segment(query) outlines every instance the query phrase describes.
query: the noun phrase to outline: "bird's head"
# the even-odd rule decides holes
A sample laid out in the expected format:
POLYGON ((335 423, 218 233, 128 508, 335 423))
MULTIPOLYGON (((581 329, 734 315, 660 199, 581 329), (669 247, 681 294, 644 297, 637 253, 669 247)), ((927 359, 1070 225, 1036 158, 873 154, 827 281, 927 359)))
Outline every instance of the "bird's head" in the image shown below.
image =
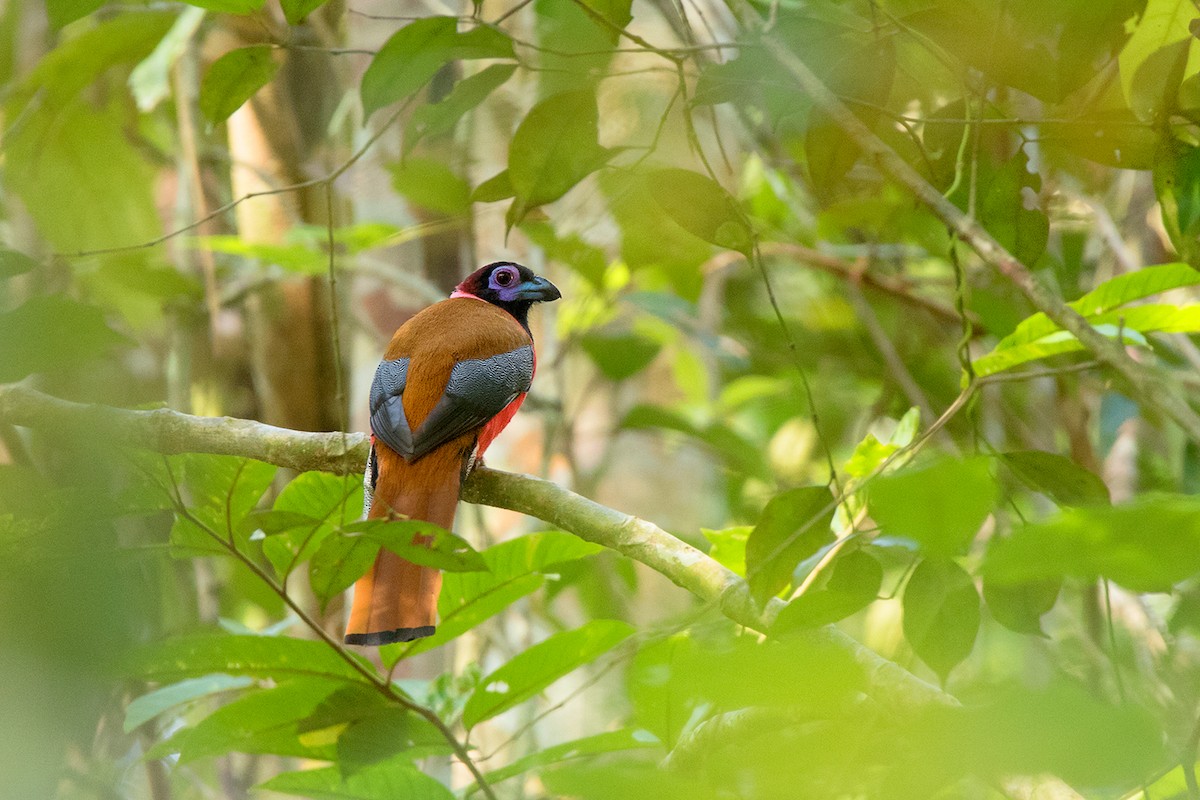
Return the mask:
POLYGON ((550 282, 523 266, 512 262, 494 262, 483 267, 468 276, 455 289, 451 297, 473 297, 493 304, 507 311, 526 327, 529 309, 534 303, 558 300, 562 293, 550 282))

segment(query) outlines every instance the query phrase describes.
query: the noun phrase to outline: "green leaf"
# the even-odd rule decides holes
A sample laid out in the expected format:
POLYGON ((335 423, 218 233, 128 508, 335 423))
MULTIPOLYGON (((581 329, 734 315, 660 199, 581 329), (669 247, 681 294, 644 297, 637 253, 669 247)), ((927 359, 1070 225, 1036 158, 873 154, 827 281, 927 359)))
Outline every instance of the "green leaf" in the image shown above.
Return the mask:
MULTIPOLYGON (((171 532, 171 543, 175 555, 226 554, 225 548, 214 541, 208 530, 240 547, 247 543, 245 518, 256 505, 274 479, 276 467, 250 459, 202 454, 186 454, 175 459, 172 463, 182 465, 182 481, 190 501, 189 512, 199 524, 178 515, 171 532)), ((176 472, 173 478, 178 482, 180 477, 176 472)))
POLYGON ((670 168, 655 171, 649 178, 649 187, 654 199, 674 222, 694 236, 717 246, 748 253, 753 241, 752 234, 734 200, 726 190, 709 177, 684 169, 670 168))
POLYGON ((1042 636, 1046 636, 1041 627, 1041 617, 1052 609, 1056 603, 1061 587, 1061 580, 1048 580, 1016 584, 998 583, 985 578, 983 585, 983 597, 994 619, 1005 627, 1016 632, 1042 636))
MULTIPOLYGON (((216 673, 222 673, 280 680, 286 677, 322 677, 363 682, 368 680, 323 642, 285 637, 237 636, 222 634, 199 634, 170 639, 140 649, 129 657, 128 672, 141 678, 157 682, 174 681, 216 673)), ((369 672, 373 669, 360 658, 360 662, 369 672)))
POLYGON ((274 48, 264 44, 236 49, 223 55, 212 64, 202 81, 199 94, 199 108, 210 123, 215 125, 221 123, 275 77, 281 64, 274 58, 274 48))
POLYGON ((314 11, 324 5, 327 0, 280 0, 280 5, 287 21, 291 25, 299 25, 314 11))
POLYGON ((833 498, 826 486, 810 486, 787 490, 772 497, 746 543, 746 572, 751 590, 758 602, 763 603, 790 583, 793 572, 799 563, 835 540, 830 528, 833 512, 833 498))
POLYGON ((527 114, 514 133, 509 147, 508 164, 509 179, 516 195, 527 209, 557 200, 584 178, 603 164, 611 154, 597 144, 598 114, 595 96, 590 90, 576 90, 553 95, 536 104, 527 114))
POLYGON ((129 75, 128 84, 140 111, 145 112, 151 111, 171 94, 172 71, 186 51, 189 43, 195 35, 205 16, 205 10, 194 7, 184 9, 178 16, 170 29, 157 44, 152 52, 135 66, 129 75))
POLYGON ((1041 177, 1035 172, 1031 172, 1028 167, 1029 160, 1022 149, 1017 154, 994 171, 980 197, 978 213, 981 221, 999 242, 1023 263, 1034 264, 1045 250, 1049 233, 1048 215, 1033 203, 1041 189, 1041 177))
POLYGON ((105 4, 106 0, 46 0, 46 12, 52 27, 58 29, 97 10, 105 4))
POLYGON ((271 515, 253 514, 252 521, 266 521, 268 538, 262 543, 263 552, 276 570, 277 576, 282 577, 297 565, 312 557, 336 529, 350 524, 360 517, 363 506, 361 478, 354 476, 336 476, 326 473, 313 471, 301 474, 288 483, 276 498, 271 515))
POLYGON ((558 633, 524 651, 483 679, 464 707, 463 722, 468 729, 531 698, 555 681, 613 648, 634 633, 634 627, 617 620, 591 620, 579 628, 558 633))
POLYGON ((427 17, 408 24, 393 35, 375 55, 363 76, 360 90, 365 114, 369 116, 382 107, 405 98, 422 87, 446 64, 457 59, 514 58, 511 39, 495 28, 480 26, 463 33, 458 32, 456 19, 452 17, 427 17))
POLYGON ((217 673, 197 678, 188 679, 156 689, 131 701, 126 709, 124 731, 127 733, 167 710, 199 698, 223 692, 244 688, 253 685, 253 679, 244 676, 238 677, 217 673))
POLYGON ((751 526, 738 526, 720 530, 701 529, 702 534, 712 544, 707 555, 737 574, 744 576, 746 571, 745 555, 746 544, 753 529, 751 526))
POLYGON ((584 334, 580 339, 580 345, 608 380, 619 381, 631 377, 647 367, 662 349, 659 342, 633 332, 608 332, 597 330, 584 334))
POLYGON ((929 466, 903 470, 879 477, 868 488, 869 511, 885 533, 910 539, 920 544, 925 552, 938 556, 951 556, 965 553, 975 535, 998 501, 998 487, 990 473, 987 459, 976 458, 965 460, 946 459, 929 466))
POLYGON ((413 563, 455 572, 488 570, 487 564, 465 539, 428 522, 417 520, 395 520, 371 519, 344 526, 343 533, 370 539, 413 563), (420 536, 426 543, 413 541, 420 536))
POLYGON ((310 244, 301 242, 285 244, 247 241, 236 235, 212 235, 195 238, 188 243, 193 246, 250 259, 266 264, 273 264, 291 272, 313 275, 325 275, 329 267, 329 259, 327 254, 315 248, 310 244))
POLYGON ((311 557, 309 571, 310 585, 324 612, 330 599, 347 589, 371 567, 381 546, 379 542, 366 537, 357 537, 334 535, 325 539, 311 557))
POLYGON ((882 582, 883 570, 878 561, 863 550, 854 550, 836 558, 827 583, 821 588, 812 589, 790 601, 780 612, 771 628, 771 635, 778 636, 797 629, 811 628, 836 622, 857 612, 875 600, 882 582))
POLYGON ((515 193, 510 178, 509 170, 505 169, 477 186, 473 191, 470 198, 471 202, 495 202, 513 197, 515 193))
POLYGON ((471 190, 467 183, 442 162, 431 159, 410 158, 392 167, 392 183, 397 192, 416 205, 449 216, 462 216, 469 210, 471 190))
POLYGON ((108 326, 101 311, 94 307, 81 304, 62 295, 34 296, 15 310, 0 313, 0 382, 17 381, 33 373, 52 372, 57 373, 68 372, 107 353, 119 345, 129 345, 129 340, 108 326))
POLYGON ((38 266, 37 262, 33 259, 20 252, 6 248, 0 248, 0 280, 29 272, 38 266))
POLYGON ((950 671, 970 654, 980 625, 980 609, 979 596, 970 576, 951 560, 925 559, 914 570, 906 586, 903 599, 903 628, 905 637, 917 655, 945 681, 950 671))
POLYGON ((1018 528, 1010 537, 993 541, 983 565, 984 577, 998 583, 1024 583, 1073 576, 1092 581, 1101 576, 1138 592, 1170 591, 1174 585, 1200 573, 1200 500, 1192 496, 1148 495, 1116 507, 1099 506, 1065 509, 1055 517, 1018 528))
POLYGON ((1060 505, 1072 506, 1079 505, 1108 504, 1110 500, 1108 488, 1100 477, 1067 458, 1057 454, 1040 451, 1016 451, 1001 454, 1000 459, 1019 478, 1032 489, 1047 495, 1060 505))
POLYGON ((492 785, 537 768, 566 761, 615 752, 658 748, 662 747, 655 736, 647 731, 633 728, 623 728, 618 730, 606 732, 573 740, 544 748, 517 759, 504 767, 486 773, 484 777, 492 785))
POLYGON ((667 770, 651 763, 632 761, 613 764, 568 764, 560 766, 541 775, 541 781, 554 798, 579 798, 585 800, 627 800, 631 798, 653 798, 657 800, 717 800, 725 795, 702 778, 667 770))
POLYGON ((301 722, 346 685, 342 682, 325 679, 306 678, 290 680, 274 688, 253 691, 223 706, 192 727, 179 732, 158 749, 180 753, 180 763, 185 764, 202 758, 234 752, 283 755, 304 758, 332 759, 336 753, 335 739, 304 735, 301 722))
POLYGON ((1148 0, 1131 36, 1119 56, 1121 85, 1130 108, 1142 121, 1153 121, 1177 105, 1179 87, 1193 44, 1188 25, 1195 16, 1195 7, 1186 0, 1148 0))
POLYGON ((517 67, 511 64, 494 64, 475 74, 458 81, 448 95, 439 102, 420 106, 413 112, 406 126, 402 155, 406 157, 421 140, 427 137, 439 138, 450 133, 461 119, 486 99, 512 76, 517 67))
MULTIPOLYGON (((41 232, 58 250, 67 251, 134 245, 156 238, 162 231, 153 193, 157 173, 127 135, 127 108, 115 100, 98 109, 85 99, 73 99, 55 113, 45 109, 30 115, 26 122, 10 131, 6 141, 5 174, 7 186, 20 197, 41 232)), ((63 89, 47 86, 47 99, 53 91, 63 89)))
POLYGON ((433 649, 453 639, 506 608, 514 602, 538 589, 543 583, 541 572, 551 571, 566 563, 581 560, 604 549, 565 532, 548 531, 524 536, 495 545, 479 553, 491 571, 445 573, 439 601, 439 621, 435 635, 403 645, 386 646, 380 650, 385 663, 391 664, 400 658, 433 649))
POLYGON ((294 772, 284 772, 261 784, 256 788, 319 800, 379 800, 383 798, 402 798, 406 800, 454 800, 454 795, 438 781, 420 772, 410 759, 403 756, 344 775, 337 766, 294 772))
POLYGON ((340 714, 326 715, 318 714, 317 724, 343 729, 337 738, 337 764, 345 776, 402 754, 411 760, 430 756, 453 754, 453 749, 435 726, 423 717, 392 704, 377 705, 351 717, 340 714))
POLYGON ((1157 149, 1153 169, 1155 191, 1160 203, 1163 224, 1176 251, 1182 259, 1192 263, 1200 262, 1200 248, 1197 244, 1197 237, 1200 233, 1200 148, 1192 147, 1176 141, 1168 141, 1157 149))

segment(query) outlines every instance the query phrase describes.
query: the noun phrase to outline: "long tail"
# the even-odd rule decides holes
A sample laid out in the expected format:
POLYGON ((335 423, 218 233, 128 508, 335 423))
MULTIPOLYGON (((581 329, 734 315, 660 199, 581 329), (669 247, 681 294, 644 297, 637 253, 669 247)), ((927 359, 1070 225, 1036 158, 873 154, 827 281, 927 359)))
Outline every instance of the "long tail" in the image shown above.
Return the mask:
MULTIPOLYGON (((440 570, 414 564, 385 549, 380 549, 372 568, 356 584, 345 642, 357 645, 377 645, 409 641, 435 633, 438 600, 442 579, 440 570)), ((378 473, 369 518, 408 518, 428 521, 447 529, 452 528, 459 495, 462 468, 460 455, 435 451, 411 465, 385 446, 374 448, 378 473)))

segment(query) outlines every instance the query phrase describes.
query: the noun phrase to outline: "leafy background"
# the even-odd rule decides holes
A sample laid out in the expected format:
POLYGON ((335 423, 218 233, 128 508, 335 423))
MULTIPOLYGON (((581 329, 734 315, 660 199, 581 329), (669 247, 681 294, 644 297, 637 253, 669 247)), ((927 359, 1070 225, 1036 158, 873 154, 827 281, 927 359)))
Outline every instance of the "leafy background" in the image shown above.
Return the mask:
MULTIPOLYGON (((11 798, 964 797, 1200 798, 1195 772, 1200 731, 1200 424, 1189 402, 1199 388, 1200 17, 1188 0, 775 0, 549 0, 455 3, 295 0, 199 0, 188 4, 9 0, 1 13, 0 382, 0 433, 0 794, 11 798), (457 533, 414 552, 410 523, 361 524, 360 465, 347 455, 332 472, 297 472, 299 445, 261 461, 216 454, 234 434, 116 441, 49 399, 250 419, 304 431, 365 431, 369 376, 393 329, 481 262, 516 258, 557 281, 566 299, 534 313, 540 371, 526 410, 489 454, 490 466, 536 474, 654 525, 581 538, 512 512, 463 505, 457 533), (383 546, 446 569, 436 637, 361 653, 339 645, 347 589, 383 546), (659 528, 708 553, 679 561, 659 528), (1085 341, 1064 329, 1064 302, 1096 336, 1085 341)), ((527 489, 521 508, 587 524, 587 506, 527 489)))

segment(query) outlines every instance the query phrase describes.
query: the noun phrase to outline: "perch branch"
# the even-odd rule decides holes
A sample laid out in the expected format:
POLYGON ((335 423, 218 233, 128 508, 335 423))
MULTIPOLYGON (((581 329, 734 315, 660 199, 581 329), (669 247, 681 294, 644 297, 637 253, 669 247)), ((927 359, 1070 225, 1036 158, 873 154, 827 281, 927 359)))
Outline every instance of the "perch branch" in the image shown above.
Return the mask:
MULTIPOLYGON (((0 385, 0 422, 42 431, 46 434, 116 443, 166 454, 194 452, 246 457, 297 470, 320 470, 344 474, 360 471, 366 463, 367 437, 361 434, 299 432, 242 419, 197 417, 165 409, 133 410, 76 403, 49 396, 24 385, 0 385)), ((529 514, 591 542, 613 549, 655 570, 704 601, 714 603, 730 620, 765 633, 783 604, 777 599, 761 609, 756 605, 744 580, 699 550, 646 521, 603 506, 548 481, 480 467, 464 485, 462 499, 529 514)), ((863 668, 871 694, 881 704, 899 713, 933 704, 955 704, 954 698, 862 645, 833 626, 825 626, 810 635, 847 651, 863 668)))

